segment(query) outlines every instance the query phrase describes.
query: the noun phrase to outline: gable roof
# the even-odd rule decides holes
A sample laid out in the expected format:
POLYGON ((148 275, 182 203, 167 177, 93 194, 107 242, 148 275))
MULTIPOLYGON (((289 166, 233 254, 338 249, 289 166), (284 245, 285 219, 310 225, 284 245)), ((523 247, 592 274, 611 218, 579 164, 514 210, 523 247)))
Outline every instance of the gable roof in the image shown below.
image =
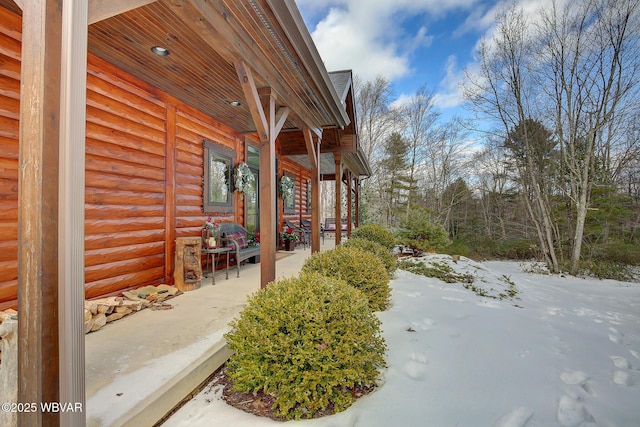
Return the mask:
POLYGON ((337 94, 343 104, 345 103, 347 96, 349 88, 350 89, 352 81, 352 70, 343 70, 341 71, 335 71, 329 72, 329 76, 337 94))

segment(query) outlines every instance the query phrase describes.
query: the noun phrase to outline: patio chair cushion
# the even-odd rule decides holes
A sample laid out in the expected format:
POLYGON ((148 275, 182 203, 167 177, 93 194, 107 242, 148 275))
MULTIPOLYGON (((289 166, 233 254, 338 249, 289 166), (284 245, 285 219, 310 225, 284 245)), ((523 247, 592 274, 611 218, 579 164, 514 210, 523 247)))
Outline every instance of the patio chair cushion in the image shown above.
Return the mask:
POLYGON ((232 250, 236 250, 236 241, 240 247, 240 249, 248 247, 248 240, 246 234, 241 231, 237 232, 231 232, 225 233, 224 238, 229 239, 227 242, 227 246, 232 250))

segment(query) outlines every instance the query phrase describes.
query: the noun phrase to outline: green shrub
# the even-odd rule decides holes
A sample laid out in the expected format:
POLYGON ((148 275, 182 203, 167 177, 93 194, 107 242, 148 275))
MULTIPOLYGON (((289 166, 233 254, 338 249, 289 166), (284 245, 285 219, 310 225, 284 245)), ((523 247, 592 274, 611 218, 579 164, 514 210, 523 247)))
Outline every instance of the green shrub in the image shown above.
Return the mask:
POLYGON ((364 224, 357 228, 351 235, 352 238, 361 238, 375 242, 391 250, 395 245, 395 239, 392 233, 382 226, 377 224, 364 224))
POLYGON ((369 300, 369 305, 372 311, 378 311, 385 310, 388 306, 391 291, 389 285, 390 278, 382 262, 376 257, 372 257, 370 253, 354 248, 339 246, 334 249, 317 253, 308 258, 302 268, 302 272, 317 272, 323 275, 344 280, 348 284, 362 291, 369 300))
MULTIPOLYGON (((637 282, 640 278, 633 266, 626 264, 605 260, 581 260, 579 263, 579 268, 578 275, 596 277, 600 279, 607 279, 630 282, 637 282)), ((564 267, 567 271, 569 268, 568 262, 566 262, 564 267)))
POLYGON ((408 214, 403 217, 400 223, 400 230, 398 231, 399 241, 403 245, 408 246, 421 251, 426 251, 432 249, 440 250, 451 244, 446 231, 440 224, 432 224, 429 211, 425 208, 419 206, 413 205, 408 214))
POLYGON ((390 277, 392 277, 397 267, 396 262, 396 257, 385 247, 380 244, 373 241, 361 238, 352 238, 341 244, 346 247, 356 248, 374 254, 377 258, 381 260, 390 277))
POLYGON ((355 400, 350 392, 355 386, 375 386, 379 369, 385 367, 384 354, 386 346, 380 332, 380 322, 369 309, 365 296, 359 291, 340 280, 315 274, 306 274, 299 277, 279 280, 250 297, 247 306, 231 324, 232 329, 225 337, 233 354, 229 359, 227 372, 234 383, 234 389, 245 393, 262 391, 274 397, 274 411, 276 415, 288 418, 309 418, 332 405, 336 413, 345 409, 355 400))

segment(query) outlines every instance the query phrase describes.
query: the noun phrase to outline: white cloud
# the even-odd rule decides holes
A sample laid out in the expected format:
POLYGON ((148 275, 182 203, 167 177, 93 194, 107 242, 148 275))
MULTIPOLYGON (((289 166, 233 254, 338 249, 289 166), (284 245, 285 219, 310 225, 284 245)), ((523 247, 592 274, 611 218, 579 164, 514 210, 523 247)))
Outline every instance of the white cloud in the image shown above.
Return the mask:
POLYGON ((398 47, 395 42, 381 40, 375 32, 364 29, 356 17, 342 9, 333 8, 326 17, 317 26, 313 34, 313 38, 328 70, 336 70, 352 68, 362 79, 367 80, 373 79, 376 75, 381 74, 392 80, 406 74, 409 70, 409 61, 407 55, 398 51, 398 47))
POLYGON ((441 109, 459 107, 463 102, 463 97, 461 83, 464 77, 464 70, 459 67, 457 59, 454 55, 448 57, 445 67, 445 76, 440 83, 440 87, 434 98, 435 105, 441 109))
POLYGON ((319 21, 315 28, 311 28, 313 38, 328 70, 349 68, 366 81, 378 75, 383 75, 392 81, 412 73, 411 54, 419 48, 430 46, 433 40, 426 26, 422 25, 412 33, 402 26, 403 19, 426 13, 430 17, 439 16, 450 10, 466 7, 474 4, 479 0, 311 0, 297 0, 299 7, 309 16, 313 17, 319 21))

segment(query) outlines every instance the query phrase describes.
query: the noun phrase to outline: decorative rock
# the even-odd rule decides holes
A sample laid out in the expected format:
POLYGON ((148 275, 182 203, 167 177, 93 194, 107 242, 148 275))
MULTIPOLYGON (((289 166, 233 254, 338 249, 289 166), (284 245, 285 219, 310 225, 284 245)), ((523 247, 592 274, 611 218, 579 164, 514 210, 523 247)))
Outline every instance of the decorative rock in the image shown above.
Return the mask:
POLYGON ((94 322, 93 318, 92 318, 89 320, 84 322, 84 333, 86 334, 90 332, 91 332, 92 328, 93 328, 94 322))
POLYGON ((106 316, 104 313, 99 313, 99 314, 92 318, 94 323, 92 329, 91 327, 91 331, 95 331, 100 329, 102 327, 107 323, 106 316))
MULTIPOLYGON (((18 382, 18 361, 17 356, 18 336, 17 332, 18 328, 18 323, 15 319, 7 318, 0 323, 0 348, 2 355, 2 362, 0 365, 0 402, 17 402, 18 382)), ((10 426, 17 425, 17 413, 8 411, 0 411, 0 425, 5 426, 10 426)))
POLYGON ((118 306, 120 307, 115 307, 114 310, 115 313, 121 313, 125 315, 130 314, 132 311, 132 309, 128 307, 124 306, 118 306))
POLYGON ((107 316, 106 315, 106 319, 107 323, 117 320, 127 315, 126 313, 119 312, 115 312, 111 314, 107 316))

